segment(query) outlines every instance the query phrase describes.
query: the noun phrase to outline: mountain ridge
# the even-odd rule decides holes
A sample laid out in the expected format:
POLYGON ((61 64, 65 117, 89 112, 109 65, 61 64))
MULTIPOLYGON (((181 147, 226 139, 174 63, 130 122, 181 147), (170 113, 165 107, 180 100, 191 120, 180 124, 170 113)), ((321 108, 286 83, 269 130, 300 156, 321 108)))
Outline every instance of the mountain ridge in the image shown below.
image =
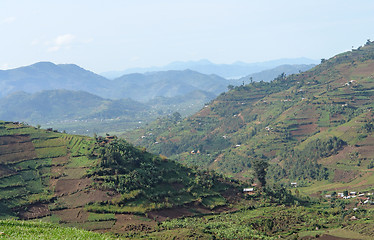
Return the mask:
POLYGON ((122 75, 136 72, 143 73, 156 71, 179 70, 189 69, 200 72, 206 74, 216 74, 222 77, 227 78, 235 78, 242 77, 248 75, 252 73, 263 71, 263 70, 273 68, 280 65, 287 64, 317 64, 318 61, 306 58, 296 58, 292 59, 281 59, 262 62, 251 63, 247 63, 238 61, 231 64, 217 64, 213 63, 206 59, 202 59, 197 61, 179 61, 173 62, 165 66, 144 68, 132 68, 127 70, 121 71, 114 71, 104 72, 100 74, 111 79, 117 78, 122 75))

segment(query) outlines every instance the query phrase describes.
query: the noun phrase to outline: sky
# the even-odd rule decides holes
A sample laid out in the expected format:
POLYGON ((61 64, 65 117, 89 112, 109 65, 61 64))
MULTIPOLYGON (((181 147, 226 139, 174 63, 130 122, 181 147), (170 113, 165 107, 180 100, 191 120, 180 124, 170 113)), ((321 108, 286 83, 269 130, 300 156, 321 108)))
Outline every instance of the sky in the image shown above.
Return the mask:
POLYGON ((52 1, 48 0, 0 0, 0 69, 9 69, 32 64, 41 61, 50 61, 56 63, 73 63, 97 73, 114 70, 123 70, 136 67, 162 66, 175 61, 192 61, 207 59, 215 63, 224 63, 228 64, 238 61, 250 63, 286 58, 304 57, 314 59, 329 58, 337 54, 363 45, 367 39, 374 40, 374 1, 369 0, 239 0, 82 0, 52 1))

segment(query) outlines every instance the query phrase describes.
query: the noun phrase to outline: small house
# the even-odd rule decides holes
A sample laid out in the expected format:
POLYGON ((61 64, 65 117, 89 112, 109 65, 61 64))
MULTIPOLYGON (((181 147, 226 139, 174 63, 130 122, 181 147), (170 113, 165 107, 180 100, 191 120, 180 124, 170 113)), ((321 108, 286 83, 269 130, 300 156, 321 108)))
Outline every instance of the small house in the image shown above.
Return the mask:
POLYGON ((244 187, 243 192, 246 193, 250 194, 254 192, 254 188, 245 188, 244 187))
POLYGON ((293 187, 297 187, 297 182, 291 182, 291 186, 293 187))

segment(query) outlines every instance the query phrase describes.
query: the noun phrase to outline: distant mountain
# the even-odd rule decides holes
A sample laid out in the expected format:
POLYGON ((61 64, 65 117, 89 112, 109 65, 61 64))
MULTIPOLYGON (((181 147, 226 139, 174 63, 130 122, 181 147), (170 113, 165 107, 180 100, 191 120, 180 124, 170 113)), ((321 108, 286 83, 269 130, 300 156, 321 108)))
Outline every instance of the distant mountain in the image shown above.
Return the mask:
POLYGON ((229 82, 225 79, 216 75, 207 75, 190 70, 179 71, 171 70, 173 71, 153 72, 142 74, 138 73, 125 75, 119 78, 112 80, 112 85, 116 87, 111 89, 111 96, 117 98, 128 97, 138 101, 147 101, 157 97, 174 97, 187 94, 198 90, 208 92, 217 95, 225 91, 229 82))
POLYGON ((165 66, 154 67, 144 68, 133 68, 122 71, 113 71, 101 73, 104 76, 110 79, 113 79, 125 74, 136 73, 142 73, 158 71, 178 70, 182 70, 189 69, 205 74, 215 74, 225 78, 239 78, 254 73, 273 68, 278 66, 287 64, 291 65, 296 64, 318 64, 319 61, 306 58, 295 58, 293 59, 281 59, 263 62, 252 63, 236 62, 232 64, 216 64, 211 62, 207 60, 191 61, 184 62, 180 61, 171 63, 165 66))
POLYGON ((54 120, 62 121, 67 120, 80 120, 96 118, 103 119, 124 116, 129 117, 134 116, 140 112, 149 108, 145 105, 129 99, 115 100, 104 99, 98 96, 82 91, 58 90, 47 90, 31 94, 23 92, 19 92, 11 94, 6 97, 0 99, 0 119, 4 119, 10 121, 23 121, 37 123, 45 123, 54 120))
POLYGON ((102 90, 107 88, 110 82, 108 79, 73 64, 61 64, 57 65, 50 62, 40 62, 32 65, 9 70, 0 70, 0 97, 4 97, 10 93, 20 91, 24 91, 29 93, 33 93, 44 90, 62 89, 73 90, 80 90, 85 91, 99 95, 102 91, 102 90))
POLYGON ((316 66, 315 64, 299 64, 291 65, 287 64, 285 65, 281 65, 277 67, 248 75, 248 76, 238 79, 237 82, 240 83, 244 82, 246 84, 250 83, 252 78, 252 81, 263 81, 268 82, 273 80, 281 74, 284 73, 287 75, 303 72, 304 72, 316 66))
POLYGON ((40 62, 29 66, 8 70, 0 70, 0 97, 4 97, 11 93, 22 91, 29 93, 34 93, 46 90, 51 90, 62 89, 88 92, 106 98, 114 99, 131 98, 136 100, 147 101, 156 97, 173 97, 186 94, 194 91, 199 90, 213 93, 217 95, 225 90, 228 83, 226 79, 215 75, 207 75, 196 72, 190 70, 155 72, 143 74, 128 74, 114 80, 109 80, 101 76, 72 64, 61 64, 57 65, 49 62, 40 62))

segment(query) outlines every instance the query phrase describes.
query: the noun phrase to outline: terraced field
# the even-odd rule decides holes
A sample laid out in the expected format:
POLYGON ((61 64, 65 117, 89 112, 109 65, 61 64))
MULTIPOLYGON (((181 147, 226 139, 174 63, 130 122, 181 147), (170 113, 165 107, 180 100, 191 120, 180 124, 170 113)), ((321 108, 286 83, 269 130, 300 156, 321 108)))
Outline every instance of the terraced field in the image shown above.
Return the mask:
MULTIPOLYGON (((169 218, 194 215, 226 210, 218 207, 229 204, 216 190, 209 189, 183 190, 201 176, 198 173, 166 160, 127 146, 127 154, 136 151, 147 168, 137 170, 138 163, 133 171, 143 171, 156 168, 151 164, 158 164, 162 172, 145 178, 155 177, 159 183, 148 190, 151 195, 160 199, 154 201, 147 198, 142 185, 139 190, 121 193, 112 186, 104 185, 105 181, 117 180, 113 175, 104 175, 100 172, 109 171, 109 167, 104 168, 100 167, 103 156, 99 157, 100 153, 104 147, 112 142, 112 138, 98 140, 83 136, 70 135, 56 132, 52 130, 42 130, 19 123, 7 122, 0 122, 0 196, 1 218, 15 217, 26 220, 37 219, 66 226, 77 226, 90 230, 108 231, 117 232, 152 230, 157 226, 157 221, 165 220, 165 213, 169 218), (179 177, 183 177, 185 184, 180 183, 179 177), (95 175, 95 171, 99 172, 100 175, 95 175), (166 214, 173 211, 175 214, 166 214)), ((125 165, 121 171, 128 171, 125 165)))

